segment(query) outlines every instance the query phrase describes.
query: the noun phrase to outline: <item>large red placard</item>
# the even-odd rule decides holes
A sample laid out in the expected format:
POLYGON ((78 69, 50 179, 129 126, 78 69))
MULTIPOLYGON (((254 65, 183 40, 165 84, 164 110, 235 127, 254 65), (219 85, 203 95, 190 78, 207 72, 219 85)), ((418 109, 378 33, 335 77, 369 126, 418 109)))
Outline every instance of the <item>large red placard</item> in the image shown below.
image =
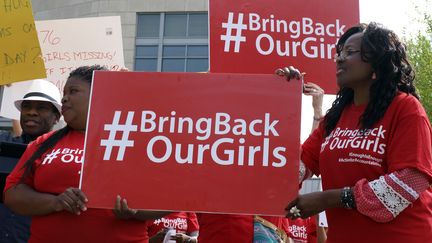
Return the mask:
POLYGON ((206 74, 111 72, 95 72, 93 82, 85 149, 85 160, 82 173, 81 187, 89 199, 89 207, 112 208, 117 195, 127 198, 131 208, 157 210, 234 213, 240 214, 284 215, 284 207, 298 193, 298 171, 300 140, 300 113, 302 84, 298 81, 289 82, 275 75, 241 74, 206 74))

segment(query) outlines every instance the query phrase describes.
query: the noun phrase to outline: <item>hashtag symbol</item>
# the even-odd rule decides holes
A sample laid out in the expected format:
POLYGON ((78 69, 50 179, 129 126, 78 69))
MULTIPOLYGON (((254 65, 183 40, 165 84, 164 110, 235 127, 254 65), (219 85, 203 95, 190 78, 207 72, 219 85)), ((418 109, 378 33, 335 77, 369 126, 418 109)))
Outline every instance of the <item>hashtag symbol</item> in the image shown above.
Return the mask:
POLYGON ((228 19, 227 23, 222 23, 222 28, 226 28, 226 35, 221 35, 221 40, 225 41, 224 52, 229 52, 230 50, 231 42, 234 42, 234 52, 238 53, 240 50, 240 46, 241 42, 245 42, 246 41, 246 37, 242 35, 242 30, 246 30, 247 26, 243 23, 243 15, 241 12, 238 16, 238 22, 234 24, 234 13, 230 12, 228 16, 228 19), (233 35, 231 31, 236 30, 236 35, 233 35))
POLYGON ((57 156, 59 153, 60 155, 60 149, 55 149, 57 150, 53 150, 50 154, 47 154, 42 163, 42 165, 48 164, 52 163, 52 160, 58 157, 57 156))
POLYGON ((104 130, 109 132, 109 139, 102 139, 100 145, 106 147, 103 160, 110 160, 113 147, 119 147, 116 160, 118 161, 122 161, 124 156, 125 151, 127 147, 134 147, 134 141, 129 139, 129 133, 133 131, 134 132, 138 131, 136 125, 132 125, 132 121, 134 116, 134 112, 128 112, 127 118, 125 124, 118 124, 121 116, 121 111, 115 111, 114 117, 112 123, 113 124, 104 124, 104 130), (117 132, 122 132, 122 136, 121 139, 116 139, 117 132))

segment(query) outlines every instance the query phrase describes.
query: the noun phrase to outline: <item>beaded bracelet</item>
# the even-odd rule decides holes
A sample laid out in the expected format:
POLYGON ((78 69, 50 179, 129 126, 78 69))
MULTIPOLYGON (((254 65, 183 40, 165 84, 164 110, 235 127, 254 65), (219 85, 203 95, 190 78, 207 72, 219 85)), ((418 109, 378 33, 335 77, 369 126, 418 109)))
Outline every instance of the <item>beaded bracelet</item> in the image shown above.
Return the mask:
POLYGON ((316 121, 321 121, 322 117, 315 117, 314 115, 313 120, 316 121))
POLYGON ((354 197, 353 193, 350 187, 344 187, 341 193, 341 201, 344 207, 345 208, 349 209, 353 209, 356 208, 354 197))

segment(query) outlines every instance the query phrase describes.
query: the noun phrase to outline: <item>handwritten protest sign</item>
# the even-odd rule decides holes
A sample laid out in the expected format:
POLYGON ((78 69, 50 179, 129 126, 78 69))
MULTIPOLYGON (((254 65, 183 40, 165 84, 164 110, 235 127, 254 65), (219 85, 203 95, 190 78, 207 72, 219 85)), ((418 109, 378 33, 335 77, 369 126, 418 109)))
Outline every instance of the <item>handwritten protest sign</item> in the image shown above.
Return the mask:
POLYGON ((111 16, 107 17, 99 17, 71 19, 36 21, 36 26, 38 31, 38 35, 42 50, 42 56, 45 63, 47 75, 47 79, 55 84, 62 91, 63 87, 70 72, 74 69, 80 66, 97 64, 104 65, 111 70, 117 70, 124 67, 124 62, 121 23, 119 16, 111 16))
POLYGON ((12 0, 4 0, 0 5, 0 85, 26 80, 46 77, 44 65, 41 55, 41 49, 37 37, 35 25, 32 12, 31 1, 27 0, 14 1, 12 0))
POLYGON ((288 81, 275 75, 241 74, 154 73, 136 72, 98 72, 94 77, 85 148, 85 159, 82 174, 82 189, 89 199, 88 207, 112 208, 117 195, 127 198, 130 207, 142 209, 250 214, 284 215, 284 207, 298 193, 298 178, 300 127, 301 81, 288 81), (121 88, 122 92, 111 92, 121 88))
MULTIPOLYGON (((61 93, 70 71, 80 66, 97 64, 104 65, 111 70, 117 70, 124 66, 121 23, 119 15, 112 17, 101 17, 70 19, 39 21, 35 21, 38 35, 42 50, 42 56, 46 66, 47 79, 55 84, 59 89, 61 93)), ((15 100, 23 97, 30 86, 30 82, 24 82, 18 86, 14 84, 10 87, 5 87, 1 106, 0 115, 8 118, 19 119, 19 113, 12 104, 15 100)))

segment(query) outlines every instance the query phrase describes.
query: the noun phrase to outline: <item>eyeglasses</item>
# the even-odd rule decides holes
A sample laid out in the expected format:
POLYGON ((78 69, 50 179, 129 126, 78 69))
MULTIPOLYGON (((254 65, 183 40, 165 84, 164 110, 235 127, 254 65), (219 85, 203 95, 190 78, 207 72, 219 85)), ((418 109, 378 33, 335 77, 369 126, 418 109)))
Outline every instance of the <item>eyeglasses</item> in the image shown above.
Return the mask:
POLYGON ((338 53, 337 52, 335 56, 336 58, 340 58, 344 59, 353 55, 356 53, 362 52, 359 50, 343 50, 338 53))

